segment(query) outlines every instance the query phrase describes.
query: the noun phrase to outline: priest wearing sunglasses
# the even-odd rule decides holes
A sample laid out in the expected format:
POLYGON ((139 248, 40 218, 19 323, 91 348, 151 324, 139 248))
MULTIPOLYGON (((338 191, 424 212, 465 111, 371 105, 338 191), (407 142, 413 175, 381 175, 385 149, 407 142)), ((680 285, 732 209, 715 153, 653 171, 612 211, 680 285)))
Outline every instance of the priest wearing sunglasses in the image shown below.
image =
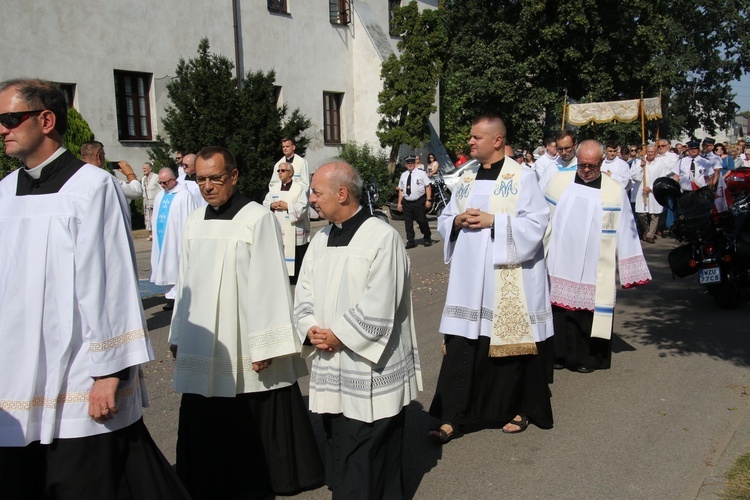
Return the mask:
POLYGON ((154 358, 140 299, 133 243, 129 231, 129 208, 113 176, 76 158, 61 145, 67 126, 67 106, 64 93, 51 82, 36 80, 12 80, 0 84, 0 132, 8 155, 20 159, 25 165, 0 181, 0 242, 0 453, 0 481, 4 498, 187 498, 182 485, 152 440, 142 420, 141 406, 148 401, 140 365, 154 358))

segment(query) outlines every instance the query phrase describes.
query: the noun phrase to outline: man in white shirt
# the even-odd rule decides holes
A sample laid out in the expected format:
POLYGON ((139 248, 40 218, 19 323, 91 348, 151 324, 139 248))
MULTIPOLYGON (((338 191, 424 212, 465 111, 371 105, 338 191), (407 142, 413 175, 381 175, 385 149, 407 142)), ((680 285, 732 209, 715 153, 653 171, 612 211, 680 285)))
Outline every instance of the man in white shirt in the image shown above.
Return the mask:
POLYGON ((415 156, 409 156, 404 160, 407 170, 402 173, 398 185, 399 191, 397 209, 403 212, 404 216, 406 239, 407 239, 406 248, 410 249, 415 247, 415 234, 413 225, 416 219, 420 230, 424 238, 424 246, 428 247, 432 245, 431 232, 426 215, 426 209, 431 207, 432 189, 429 178, 424 170, 416 169, 415 156))
POLYGON ((555 165, 558 158, 555 139, 555 136, 549 136, 544 139, 544 153, 535 161, 535 171, 537 179, 541 179, 546 169, 551 166, 555 165))
POLYGON ((608 142, 605 148, 605 152, 606 156, 601 165, 601 173, 608 175, 614 180, 618 182, 625 190, 629 189, 630 183, 630 173, 628 164, 618 156, 619 150, 620 150, 619 145, 613 142, 608 142))
POLYGON ((559 172, 572 171, 576 171, 577 162, 576 155, 577 145, 577 141, 572 131, 568 130, 563 130, 558 132, 555 138, 556 150, 559 155, 555 163, 555 168, 546 168, 539 181, 542 192, 545 192, 547 186, 552 178, 559 172))
MULTIPOLYGON (((116 163, 122 173, 126 177, 126 181, 117 178, 115 173, 113 173, 125 196, 128 200, 132 200, 140 198, 143 192, 141 184, 138 180, 131 166, 126 161, 122 160, 116 163)), ((82 144, 81 149, 81 159, 87 163, 103 168, 105 159, 105 154, 102 143, 97 141, 89 141, 82 144)))

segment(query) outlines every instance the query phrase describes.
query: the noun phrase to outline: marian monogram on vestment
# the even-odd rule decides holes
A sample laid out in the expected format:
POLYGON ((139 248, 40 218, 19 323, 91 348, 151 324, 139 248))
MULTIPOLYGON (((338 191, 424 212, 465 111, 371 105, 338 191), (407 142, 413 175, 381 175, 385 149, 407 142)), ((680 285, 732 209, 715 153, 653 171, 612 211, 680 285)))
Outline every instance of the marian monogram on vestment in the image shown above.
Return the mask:
POLYGON ((510 195, 516 195, 518 192, 518 187, 514 184, 512 176, 506 183, 505 177, 497 183, 495 187, 494 194, 506 197, 510 195))

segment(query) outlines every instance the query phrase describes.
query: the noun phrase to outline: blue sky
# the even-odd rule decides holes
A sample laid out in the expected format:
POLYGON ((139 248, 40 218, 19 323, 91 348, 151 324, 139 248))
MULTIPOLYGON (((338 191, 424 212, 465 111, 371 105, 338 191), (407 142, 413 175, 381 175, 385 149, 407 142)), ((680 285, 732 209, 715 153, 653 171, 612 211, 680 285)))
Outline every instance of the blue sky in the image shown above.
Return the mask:
POLYGON ((750 75, 746 74, 739 81, 735 81, 732 85, 735 95, 736 93, 735 101, 740 107, 740 111, 750 111, 750 75))

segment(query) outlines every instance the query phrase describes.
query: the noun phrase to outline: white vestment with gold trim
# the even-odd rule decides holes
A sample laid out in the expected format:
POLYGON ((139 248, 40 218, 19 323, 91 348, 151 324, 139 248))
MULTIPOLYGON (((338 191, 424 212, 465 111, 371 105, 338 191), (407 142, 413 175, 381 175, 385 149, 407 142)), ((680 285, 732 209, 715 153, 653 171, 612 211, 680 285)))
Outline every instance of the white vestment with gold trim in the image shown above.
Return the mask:
POLYGON ((454 218, 461 212, 461 205, 491 213, 492 198, 508 195, 518 188, 518 179, 513 183, 502 178, 509 165, 519 166, 507 157, 498 181, 475 180, 473 175, 465 176, 438 221, 438 229, 445 242, 444 251, 445 262, 451 265, 446 301, 439 329, 441 333, 473 339, 483 336, 492 338, 493 320, 496 303, 496 267, 520 263, 526 307, 535 342, 543 341, 553 335, 552 320, 542 242, 548 221, 549 209, 537 182, 535 172, 525 169, 520 170, 520 189, 514 214, 495 213, 494 241, 489 228, 478 230, 462 229, 456 241, 450 241, 454 218), (469 196, 465 203, 460 203, 461 197, 469 196))
POLYGON ((129 426, 141 418, 141 407, 147 403, 145 387, 137 365, 153 359, 139 292, 134 248, 130 234, 130 211, 121 189, 112 175, 92 165, 84 165, 54 194, 16 196, 18 170, 8 175, 0 184, 0 349, 0 447, 24 446, 36 440, 47 445, 57 438, 78 438, 111 432, 129 426), (127 379, 120 382, 116 396, 117 414, 105 423, 97 423, 89 415, 89 396, 95 377, 115 374, 129 368, 127 379))

